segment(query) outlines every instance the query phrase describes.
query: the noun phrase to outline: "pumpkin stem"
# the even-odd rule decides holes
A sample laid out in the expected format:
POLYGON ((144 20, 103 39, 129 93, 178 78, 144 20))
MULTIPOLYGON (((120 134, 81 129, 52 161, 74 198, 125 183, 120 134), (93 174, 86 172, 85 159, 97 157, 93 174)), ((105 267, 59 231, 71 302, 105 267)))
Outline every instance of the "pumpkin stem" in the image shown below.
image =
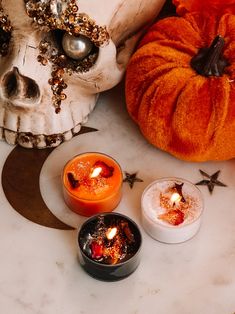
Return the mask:
POLYGON ((222 54, 222 52, 225 42, 223 37, 219 35, 217 36, 216 36, 211 45, 209 48, 201 48, 198 52, 191 60, 191 67, 199 74, 205 76, 216 76, 218 77, 223 75, 225 67, 229 65, 229 64, 222 54))

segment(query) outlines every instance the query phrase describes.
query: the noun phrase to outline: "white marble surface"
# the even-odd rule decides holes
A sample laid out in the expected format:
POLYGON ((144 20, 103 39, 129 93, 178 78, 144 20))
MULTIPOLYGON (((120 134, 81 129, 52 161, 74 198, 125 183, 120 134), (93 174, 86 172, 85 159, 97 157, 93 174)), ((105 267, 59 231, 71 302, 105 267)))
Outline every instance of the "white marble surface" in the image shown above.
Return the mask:
MULTIPOLYGON (((66 161, 76 154, 87 151, 99 151, 107 153, 118 160, 123 170, 131 173, 138 171, 138 177, 143 179, 144 183, 136 183, 132 191, 126 183, 123 187, 123 199, 116 210, 133 218, 140 226, 143 238, 142 256, 140 266, 130 277, 118 282, 107 283, 93 279, 82 270, 77 259, 76 231, 62 231, 40 226, 20 216, 10 205, 0 186, 0 208, 1 212, 0 227, 0 314, 114 314, 118 313, 131 314, 233 314, 235 310, 235 205, 235 161, 199 163, 190 163, 181 161, 150 146, 144 139, 126 113, 122 85, 120 85, 113 90, 102 95, 95 110, 91 115, 87 125, 99 129, 98 132, 81 135, 55 149, 44 164, 40 178, 41 193, 48 207, 59 219, 77 228, 84 219, 71 212, 63 202, 60 180, 61 171, 66 161), (200 187, 205 201, 205 209, 201 229, 194 238, 184 243, 170 245, 155 241, 146 234, 140 224, 140 200, 142 192, 149 183, 158 178, 168 176, 182 177, 196 183, 202 179, 199 168, 210 174, 222 170, 218 179, 229 187, 215 187, 214 193, 210 195, 206 187, 200 187)), ((0 141, 0 169, 13 148, 5 143, 0 141)))

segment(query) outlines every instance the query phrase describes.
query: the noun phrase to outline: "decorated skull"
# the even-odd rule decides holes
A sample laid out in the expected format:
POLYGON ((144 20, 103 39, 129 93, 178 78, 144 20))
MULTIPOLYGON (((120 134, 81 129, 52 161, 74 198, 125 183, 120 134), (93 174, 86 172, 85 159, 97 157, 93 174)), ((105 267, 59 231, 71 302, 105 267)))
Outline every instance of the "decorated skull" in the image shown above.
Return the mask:
POLYGON ((73 135, 79 132, 81 125, 87 121, 88 114, 93 110, 99 92, 112 88, 121 80, 127 63, 143 27, 157 15, 163 4, 164 0, 39 0, 0 0, 0 138, 11 144, 18 144, 25 147, 33 147, 42 148, 59 145, 63 141, 71 139, 73 135))

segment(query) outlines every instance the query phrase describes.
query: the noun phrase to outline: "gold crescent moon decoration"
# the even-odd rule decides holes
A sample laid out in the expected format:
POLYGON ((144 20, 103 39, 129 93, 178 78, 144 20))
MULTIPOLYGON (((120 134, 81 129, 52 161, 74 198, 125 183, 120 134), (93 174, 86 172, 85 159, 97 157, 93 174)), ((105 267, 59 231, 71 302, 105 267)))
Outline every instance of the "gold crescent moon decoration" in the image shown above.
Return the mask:
MULTIPOLYGON (((38 149, 28 149, 18 146, 16 146, 11 152, 5 161, 2 172, 2 184, 3 190, 8 201, 11 205, 20 215, 37 224, 51 228, 63 230, 73 230, 74 228, 60 221, 50 210, 45 203, 41 195, 39 184, 39 178, 42 167, 45 161, 54 149, 55 148, 49 148, 40 150, 38 149)), ((77 135, 85 133, 98 131, 97 129, 86 127, 82 127, 80 132, 77 135)))

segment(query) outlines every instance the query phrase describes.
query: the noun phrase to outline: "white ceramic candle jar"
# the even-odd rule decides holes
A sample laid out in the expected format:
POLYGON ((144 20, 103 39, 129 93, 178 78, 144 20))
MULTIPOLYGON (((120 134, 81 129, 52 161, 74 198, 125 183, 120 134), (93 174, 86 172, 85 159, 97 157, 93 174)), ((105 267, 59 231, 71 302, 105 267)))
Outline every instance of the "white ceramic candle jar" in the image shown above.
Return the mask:
POLYGON ((203 199, 200 190, 195 185, 188 181, 180 178, 162 178, 153 182, 147 187, 143 193, 141 201, 142 223, 145 230, 150 236, 159 241, 167 243, 178 243, 183 242, 191 238, 196 234, 200 227, 203 209, 203 199))

